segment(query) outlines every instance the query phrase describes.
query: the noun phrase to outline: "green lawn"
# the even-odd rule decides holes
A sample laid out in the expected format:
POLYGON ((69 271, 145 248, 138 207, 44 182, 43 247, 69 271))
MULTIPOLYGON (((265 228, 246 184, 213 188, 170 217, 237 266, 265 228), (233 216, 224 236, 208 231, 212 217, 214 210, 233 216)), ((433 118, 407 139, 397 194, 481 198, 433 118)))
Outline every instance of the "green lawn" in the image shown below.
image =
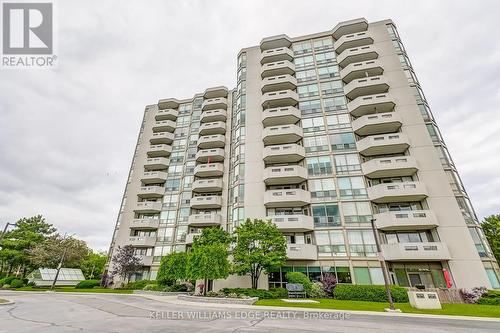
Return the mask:
MULTIPOLYGON (((260 306, 298 307, 303 308, 325 309, 346 310, 371 311, 381 312, 388 307, 387 303, 374 302, 356 301, 337 300, 329 299, 316 299, 320 303, 288 303, 278 299, 264 299, 256 302, 255 305, 260 306)), ((442 304, 443 309, 439 310, 421 310, 412 308, 409 303, 396 303, 396 307, 405 313, 418 313, 425 314, 448 315, 491 317, 500 318, 500 306, 469 304, 442 304)))
MULTIPOLYGON (((67 292, 90 293, 109 293, 128 294, 132 294, 134 290, 114 289, 101 288, 83 289, 77 289, 73 287, 56 287, 55 290, 57 292, 67 292)), ((25 287, 24 287, 20 288, 14 290, 18 291, 46 291, 50 289, 48 288, 25 287)))

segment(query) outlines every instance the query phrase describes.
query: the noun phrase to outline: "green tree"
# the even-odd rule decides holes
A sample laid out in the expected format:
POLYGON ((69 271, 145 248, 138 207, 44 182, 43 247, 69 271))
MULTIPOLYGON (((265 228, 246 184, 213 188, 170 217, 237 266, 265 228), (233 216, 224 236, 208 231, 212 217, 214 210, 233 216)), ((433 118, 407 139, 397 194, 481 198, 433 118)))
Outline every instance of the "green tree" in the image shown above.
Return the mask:
POLYGON ((29 252, 31 262, 37 267, 56 268, 62 259, 62 267, 79 268, 82 260, 88 256, 91 251, 85 242, 72 237, 64 237, 58 234, 56 234, 47 238, 30 249, 29 252))
POLYGON ((195 280, 200 279, 204 279, 204 295, 206 295, 207 285, 208 280, 219 279, 223 279, 229 277, 230 264, 228 258, 228 254, 227 247, 222 244, 213 244, 207 245, 193 247, 192 251, 188 255, 187 267, 188 277, 195 280))
POLYGON ((253 290, 257 288, 258 280, 262 272, 268 273, 273 269, 278 268, 285 264, 286 260, 286 242, 284 236, 276 226, 269 221, 265 221, 258 219, 248 220, 235 229, 236 241, 236 245, 233 251, 233 269, 239 275, 250 275, 253 290))
POLYGON ((187 252, 174 252, 162 257, 156 280, 159 285, 169 285, 173 284, 178 280, 183 280, 187 279, 187 252))
POLYGON ((107 259, 107 255, 103 252, 96 252, 90 251, 86 257, 86 258, 81 261, 80 266, 84 275, 88 279, 101 279, 107 259))
POLYGON ((35 268, 30 258, 30 250, 36 245, 42 242, 48 237, 52 235, 56 230, 51 224, 45 222, 45 220, 40 214, 32 217, 19 219, 16 223, 16 227, 12 230, 7 232, 1 241, 0 260, 1 261, 0 272, 5 272, 10 275, 17 267, 17 272, 21 272, 22 276, 25 276, 27 272, 35 268))
POLYGON ((228 232, 219 227, 210 227, 208 228, 204 228, 199 236, 195 237, 192 247, 202 246, 216 244, 220 244, 225 245, 227 248, 232 241, 232 238, 228 232))
POLYGON ((481 224, 482 228, 491 248, 496 260, 500 262, 500 215, 492 215, 485 218, 481 224))

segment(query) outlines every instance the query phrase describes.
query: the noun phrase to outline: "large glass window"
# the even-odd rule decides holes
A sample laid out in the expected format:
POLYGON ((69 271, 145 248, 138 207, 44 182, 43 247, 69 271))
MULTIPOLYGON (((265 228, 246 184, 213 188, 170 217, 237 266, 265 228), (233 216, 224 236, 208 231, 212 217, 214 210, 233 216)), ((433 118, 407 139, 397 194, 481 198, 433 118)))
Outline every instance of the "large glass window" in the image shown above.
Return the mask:
POLYGON ((491 284, 493 289, 500 289, 500 284, 498 276, 493 268, 485 268, 486 272, 491 284))
POLYGON ((340 221, 340 217, 339 213, 338 204, 334 203, 328 203, 324 204, 316 204, 312 205, 312 211, 315 227, 335 227, 341 225, 340 221))
POLYGON ((350 150, 355 149, 356 147, 356 143, 354 133, 350 132, 345 133, 333 134, 329 135, 331 147, 333 151, 350 150))
POLYGON ((333 171, 330 156, 320 156, 316 157, 310 157, 306 158, 307 170, 308 168, 308 173, 310 176, 331 175, 333 171))
POLYGON ((312 97, 320 95, 319 94, 319 89, 317 84, 309 84, 311 85, 299 86, 297 89, 298 94, 300 98, 312 97))
POLYGON ((329 149, 329 145, 327 137, 325 135, 321 136, 305 137, 303 140, 306 153, 319 152, 324 151, 328 151, 329 149))
POLYGON ((297 82, 303 82, 312 80, 316 80, 316 73, 315 69, 308 69, 310 70, 297 71, 296 74, 297 82))
POLYGON ((341 93, 343 92, 343 88, 342 81, 338 80, 340 81, 330 81, 321 83, 321 92, 323 96, 331 95, 341 93))
POLYGON ((371 218, 372 218, 371 207, 369 202, 342 202, 342 211, 344 218, 345 223, 363 223, 370 222, 371 218))
POLYGON ((367 193, 363 177, 341 177, 337 179, 338 181, 338 186, 340 194, 340 199, 350 199, 367 198, 367 193))
POLYGON ((298 105, 302 115, 305 116, 305 115, 317 113, 321 113, 321 104, 319 99, 315 99, 315 100, 304 101, 300 101, 298 105))
POLYGON ((318 65, 329 63, 335 61, 335 53, 333 52, 324 52, 326 53, 315 54, 317 66, 318 65))
POLYGON ((367 285, 384 285, 384 280, 382 271, 380 267, 354 267, 354 271, 355 281, 356 284, 367 285))
POLYGON ((314 60, 312 55, 307 56, 301 57, 296 57, 294 61, 296 66, 296 68, 301 68, 314 65, 314 60))
POLYGON ((348 230, 347 232, 349 245, 350 255, 353 256, 361 256, 365 257, 376 256, 376 245, 374 237, 372 230, 348 230))
POLYGON ((325 112, 335 111, 344 110, 347 108, 347 103, 345 97, 341 96, 343 97, 339 97, 327 98, 323 99, 323 107, 325 112))
POLYGON ((312 179, 308 181, 309 189, 312 198, 336 198, 335 184, 333 178, 327 178, 323 179, 312 179))
POLYGON ((336 115, 331 115, 327 116, 327 121, 328 129, 331 130, 336 130, 340 129, 351 128, 351 124, 349 115, 347 114, 340 114, 336 115))
POLYGON ((294 43, 292 47, 293 51, 295 55, 307 53, 312 52, 312 46, 310 41, 303 41, 305 42, 294 43))
POLYGON ((302 121, 302 125, 304 133, 323 131, 325 130, 324 119, 323 117, 315 117, 313 118, 304 118, 302 121))
POLYGON ((316 244, 318 245, 318 252, 320 256, 324 255, 345 256, 347 255, 346 251, 346 247, 343 232, 340 230, 325 230, 321 231, 315 231, 316 244))
POLYGON ((313 45, 314 43, 314 49, 315 51, 319 51, 325 49, 332 48, 333 46, 333 41, 331 37, 326 37, 328 38, 325 38, 314 40, 313 45))
POLYGON ((335 155, 334 157, 336 172, 338 174, 344 174, 352 172, 356 172, 361 170, 360 159, 358 154, 356 153, 352 153, 354 154, 347 154, 335 155))
POLYGON ((318 75, 320 80, 323 79, 339 77, 340 75, 340 71, 338 66, 336 65, 332 65, 330 66, 318 68, 318 75))

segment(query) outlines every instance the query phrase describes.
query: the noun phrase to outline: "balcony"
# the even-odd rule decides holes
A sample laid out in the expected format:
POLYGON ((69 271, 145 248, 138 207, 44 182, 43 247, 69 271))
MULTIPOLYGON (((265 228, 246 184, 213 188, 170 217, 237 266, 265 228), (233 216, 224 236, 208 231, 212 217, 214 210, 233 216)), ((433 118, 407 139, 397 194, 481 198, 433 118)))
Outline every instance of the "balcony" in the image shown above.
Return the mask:
POLYGON ((221 163, 212 163, 208 164, 201 164, 196 166, 194 170, 194 175, 197 177, 218 177, 223 175, 223 164, 221 163))
POLYGON ((166 181, 167 177, 167 172, 159 171, 147 171, 149 172, 144 172, 141 177, 141 181, 145 184, 153 184, 162 183, 166 181))
POLYGON ((224 98, 228 96, 228 88, 223 86, 217 86, 219 87, 214 87, 206 89, 203 96, 206 99, 211 99, 220 97, 224 97, 224 98))
POLYGON ((298 102, 299 98, 297 93, 291 90, 281 90, 283 91, 270 92, 263 94, 262 98, 261 103, 264 109, 280 107, 291 106, 295 106, 298 102))
POLYGON ((286 47, 278 47, 280 48, 276 48, 262 51, 261 56, 261 64, 269 63, 274 62, 286 60, 288 61, 292 61, 294 57, 293 52, 290 48, 286 47))
POLYGON ((452 259, 445 243, 437 242, 427 242, 425 243, 403 243, 385 244, 381 244, 382 252, 386 261, 439 261, 452 259))
POLYGON ((360 96, 363 96, 384 93, 388 91, 389 87, 388 81, 386 77, 382 75, 378 75, 380 76, 367 77, 356 79, 344 86, 344 90, 347 97, 352 100, 360 96))
POLYGON ((344 35, 337 40, 334 44, 334 48, 337 54, 341 54, 344 50, 357 47, 373 44, 374 40, 371 32, 365 31, 361 31, 363 32, 358 32, 350 34, 344 35))
POLYGON ((203 123, 220 121, 225 122, 227 118, 227 111, 223 109, 213 109, 215 110, 210 110, 204 111, 201 113, 200 122, 203 123))
POLYGON ((297 144, 285 144, 287 145, 268 146, 264 148, 263 153, 263 158, 266 163, 295 163, 301 161, 305 156, 305 151, 304 147, 297 144))
POLYGON ((410 176, 416 173, 418 169, 416 160, 411 156, 400 156, 396 157, 378 158, 362 163, 362 170, 365 176, 371 178, 382 178, 397 177, 410 176))
POLYGON ((304 232, 314 230, 314 222, 312 216, 300 215, 279 215, 270 217, 272 222, 283 232, 304 232))
POLYGON ((151 214, 156 213, 160 213, 162 209, 162 202, 137 202, 134 208, 134 212, 138 213, 151 214))
POLYGON ((159 111, 158 109, 155 115, 155 120, 158 121, 168 120, 175 121, 178 117, 178 111, 174 109, 160 109, 159 111))
POLYGON ((228 102, 226 98, 222 97, 216 97, 218 98, 213 98, 204 100, 202 104, 202 111, 208 110, 221 109, 227 109, 227 104, 228 102))
POLYGON ((195 227, 214 226, 220 226, 222 223, 222 216, 219 214, 194 214, 189 216, 188 221, 188 225, 191 226, 195 227))
POLYGON ((162 99, 158 101, 158 108, 161 109, 177 109, 179 105, 179 101, 176 99, 172 98, 168 98, 166 99, 162 99))
POLYGON ((293 75, 295 72, 295 64, 287 60, 283 60, 281 61, 280 61, 269 63, 262 65, 261 72, 261 76, 263 79, 267 77, 269 77, 290 74, 288 75, 293 75))
POLYGON ((161 144, 170 144, 173 142, 174 138, 174 134, 169 132, 155 132, 157 133, 153 133, 151 139, 150 137, 150 142, 152 145, 161 144))
POLYGON ((296 107, 288 106, 287 107, 275 108, 267 109, 263 111, 262 117, 262 121, 264 126, 273 126, 290 124, 294 124, 298 122, 301 118, 301 113, 296 107))
POLYGON ((382 75, 384 71, 383 67, 381 66, 380 62, 377 58, 376 60, 372 60, 350 64, 340 71, 340 76, 346 84, 355 79, 359 79, 361 78, 382 75))
POLYGON ((288 165, 286 166, 268 167, 264 169, 263 178, 266 185, 275 185, 292 184, 296 184, 301 183, 307 180, 308 174, 306 168, 298 165, 288 165))
POLYGON ((152 145, 148 148, 147 155, 149 157, 166 157, 170 156, 172 149, 173 148, 169 145, 165 144, 155 144, 157 145, 152 145))
POLYGON ((221 148, 225 147, 225 136, 220 134, 214 134, 216 135, 211 135, 199 137, 197 144, 199 149, 221 148))
POLYGON ((264 205, 267 207, 299 207, 310 204, 311 200, 310 192, 302 189, 281 189, 277 190, 267 190, 264 194, 264 205))
POLYGON ((201 234, 201 232, 196 232, 198 233, 189 233, 186 235, 186 239, 185 240, 186 244, 192 244, 194 242, 194 238, 200 236, 201 234))
POLYGON ((365 136, 372 135, 397 132, 400 128, 402 124, 402 120, 399 114, 395 112, 387 112, 385 113, 380 113, 362 116, 363 117, 358 118, 352 122, 352 127, 355 133, 361 136, 365 136))
POLYGON ((151 266, 153 263, 153 256, 141 256, 142 265, 145 266, 151 266))
POLYGON ((275 144, 279 144, 294 143, 302 139, 303 135, 303 128, 296 125, 282 125, 269 127, 264 128, 262 136, 263 136, 263 140, 265 145, 275 144))
POLYGON ((290 260, 317 260, 317 246, 312 244, 287 244, 287 259, 290 260))
POLYGON ((400 183, 385 183, 376 185, 368 188, 367 190, 369 199, 374 202, 378 203, 403 202, 420 201, 424 199, 428 196, 427 190, 424 184, 420 182, 402 182, 400 183))
POLYGON ((164 120, 162 121, 156 121, 153 125, 153 132, 174 132, 176 126, 175 122, 174 122, 170 120, 164 120))
POLYGON ((366 31, 368 27, 368 24, 365 18, 360 18, 358 19, 357 19, 341 22, 336 25, 332 31, 332 37, 336 40, 340 39, 343 35, 357 33, 357 32, 366 31))
POLYGON ((225 134, 226 130, 226 126, 225 122, 220 121, 217 121, 213 122, 209 122, 201 124, 199 130, 199 134, 200 136, 217 134, 225 134))
POLYGON ((163 197, 165 190, 165 188, 160 186, 144 186, 139 188, 138 193, 138 197, 143 198, 158 198, 163 197))
POLYGON ((285 74, 287 75, 282 75, 278 76, 268 77, 262 80, 261 89, 262 93, 273 92, 271 91, 290 90, 294 90, 297 86, 297 79, 291 75, 285 74))
POLYGON ((438 227, 437 219, 432 211, 428 210, 417 210, 415 211, 396 211, 386 212, 373 215, 376 220, 376 225, 378 229, 386 231, 403 230, 421 230, 432 229, 438 227))
POLYGON ((372 45, 366 45, 368 46, 363 46, 344 50, 341 54, 337 56, 337 61, 340 67, 343 68, 352 63, 354 63, 376 59, 378 58, 378 53, 376 48, 372 45))
POLYGON ((217 178, 219 179, 199 179, 194 181, 192 185, 192 191, 201 193, 202 192, 218 192, 222 191, 223 183, 221 178, 217 178))
POLYGON ((214 162, 220 162, 224 160, 224 149, 218 148, 215 148, 211 149, 207 149, 199 150, 196 154, 196 161, 199 162, 203 163, 214 162))
POLYGON ((154 170, 163 170, 168 168, 169 164, 169 159, 164 157, 159 157, 157 158, 147 158, 145 163, 144 168, 149 171, 154 170))
POLYGON ((131 245, 135 247, 154 247, 156 242, 156 237, 138 236, 130 236, 128 240, 128 244, 126 245, 131 245))
POLYGON ((200 196, 192 197, 190 201, 190 207, 194 209, 214 209, 221 208, 222 204, 222 197, 219 195, 210 195, 208 196, 200 196))
POLYGON ((146 229, 157 229, 159 226, 159 218, 149 218, 147 219, 133 219, 130 225, 131 230, 132 229, 139 229, 137 230, 146 229))
POLYGON ((361 96, 351 101, 347 105, 349 111, 353 116, 358 117, 369 114, 378 113, 390 112, 394 109, 395 105, 394 99, 390 93, 386 93, 382 94, 379 94, 367 96, 361 96))
POLYGON ((365 156, 384 155, 402 153, 404 153, 408 148, 410 146, 409 141, 406 135, 402 133, 394 133, 396 134, 391 134, 375 135, 366 137, 356 142, 357 148, 360 153, 365 156))
POLYGON ((292 44, 290 39, 287 35, 282 34, 280 35, 279 35, 267 37, 261 40, 260 47, 261 51, 262 51, 284 47, 289 48, 292 44))

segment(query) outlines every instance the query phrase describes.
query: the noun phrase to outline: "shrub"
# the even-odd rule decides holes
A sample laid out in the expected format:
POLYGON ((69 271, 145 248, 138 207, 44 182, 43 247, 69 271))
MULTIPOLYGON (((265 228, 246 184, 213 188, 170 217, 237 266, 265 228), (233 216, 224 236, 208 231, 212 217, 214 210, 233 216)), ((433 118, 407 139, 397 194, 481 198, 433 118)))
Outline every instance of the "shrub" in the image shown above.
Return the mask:
POLYGON ((206 296, 209 297, 225 297, 225 293, 221 291, 216 292, 214 291, 210 291, 208 292, 207 292, 206 296))
POLYGON ((460 289, 459 291, 465 303, 472 304, 473 304, 477 303, 482 296, 487 293, 487 288, 483 287, 476 287, 470 290, 464 289, 460 289))
POLYGON ((222 291, 225 295, 234 294, 241 296, 255 297, 259 297, 259 299, 270 299, 283 298, 287 298, 287 293, 286 289, 282 288, 272 288, 269 290, 260 289, 244 288, 223 288, 222 291))
POLYGON ((288 283, 298 284, 302 284, 306 293, 307 296, 310 297, 312 289, 312 283, 308 277, 304 273, 298 272, 287 272, 286 275, 286 279, 288 283))
POLYGON ((75 287, 77 289, 89 289, 100 286, 100 280, 82 280, 84 281, 80 281, 75 287))
MULTIPOLYGON (((384 286, 376 285, 360 285, 340 284, 335 287, 334 292, 334 298, 341 300, 369 301, 376 302, 387 302, 387 296, 386 291, 384 286)), ((408 297, 406 289, 402 287, 398 286, 390 286, 391 295, 394 301, 400 303, 409 302, 408 297)))
POLYGON ((143 290, 148 291, 165 291, 165 287, 155 284, 147 284, 143 289, 143 290))
POLYGON ((488 293, 483 294, 479 300, 477 302, 478 304, 491 305, 496 305, 500 306, 500 291, 496 291, 490 290, 486 292, 488 293))
POLYGON ((14 276, 9 276, 7 277, 6 277, 0 280, 0 286, 7 284, 10 285, 13 280, 17 278, 14 276))
POLYGON ((316 282, 312 284, 311 291, 309 297, 314 298, 325 298, 327 295, 323 287, 323 284, 320 282, 316 282))
POLYGON ((20 279, 13 279, 10 284, 10 287, 13 288, 20 288, 24 286, 24 284, 22 280, 20 279))
POLYGON ((0 288, 5 289, 9 289, 11 287, 10 284, 5 284, 0 288))
POLYGON ((142 290, 146 285, 151 284, 156 284, 156 282, 155 281, 147 280, 138 280, 140 281, 136 281, 127 283, 123 289, 142 290))
POLYGON ((185 284, 175 284, 169 287, 170 291, 175 292, 187 292, 188 290, 188 286, 185 284))
POLYGON ((338 282, 336 276, 332 273, 328 273, 328 272, 323 274, 323 276, 321 280, 322 285, 327 297, 333 297, 333 293, 334 289, 338 282))

